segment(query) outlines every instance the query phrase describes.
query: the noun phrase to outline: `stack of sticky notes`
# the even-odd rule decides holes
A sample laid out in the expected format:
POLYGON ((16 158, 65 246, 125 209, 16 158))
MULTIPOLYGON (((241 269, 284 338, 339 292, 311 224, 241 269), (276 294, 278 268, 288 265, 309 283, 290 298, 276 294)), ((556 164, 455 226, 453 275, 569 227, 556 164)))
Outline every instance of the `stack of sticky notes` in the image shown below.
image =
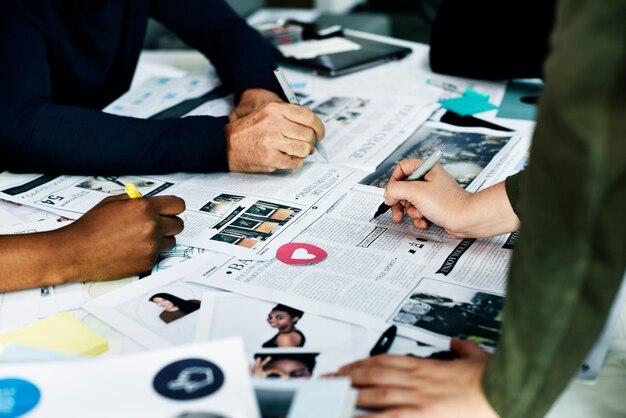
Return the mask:
POLYGON ((498 107, 488 102, 490 96, 479 93, 469 88, 464 91, 463 96, 454 98, 438 100, 443 108, 463 116, 471 115, 490 110, 496 109, 498 107))
POLYGON ((68 354, 91 356, 95 356, 104 352, 108 349, 108 341, 68 312, 61 312, 0 336, 0 344, 9 342, 33 348, 68 354))

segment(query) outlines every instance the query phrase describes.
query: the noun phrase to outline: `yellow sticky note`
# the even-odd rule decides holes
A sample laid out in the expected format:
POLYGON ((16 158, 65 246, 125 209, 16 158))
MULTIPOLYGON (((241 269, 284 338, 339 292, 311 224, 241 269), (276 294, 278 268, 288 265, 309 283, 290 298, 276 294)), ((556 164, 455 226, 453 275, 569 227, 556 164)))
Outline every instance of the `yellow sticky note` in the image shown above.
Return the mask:
POLYGON ((104 352, 108 349, 108 341, 68 312, 61 312, 0 336, 0 343, 10 342, 40 349, 72 354, 94 356, 104 352))

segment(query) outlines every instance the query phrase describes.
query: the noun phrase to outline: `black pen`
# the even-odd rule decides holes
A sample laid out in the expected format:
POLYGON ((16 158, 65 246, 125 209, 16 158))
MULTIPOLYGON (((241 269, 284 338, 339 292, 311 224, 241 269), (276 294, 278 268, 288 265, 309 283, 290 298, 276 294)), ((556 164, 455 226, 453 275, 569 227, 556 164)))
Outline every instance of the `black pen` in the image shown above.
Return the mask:
MULTIPOLYGON (((444 154, 442 150, 437 150, 426 159, 405 181, 415 181, 422 180, 427 173, 437 164, 444 154)), ((389 207, 384 201, 378 208, 372 219, 373 220, 386 212, 390 209, 390 205, 389 207)))
POLYGON ((395 339, 397 332, 397 327, 394 325, 392 325, 384 332, 373 347, 370 352, 370 356, 374 356, 387 353, 390 349, 392 344, 395 339))

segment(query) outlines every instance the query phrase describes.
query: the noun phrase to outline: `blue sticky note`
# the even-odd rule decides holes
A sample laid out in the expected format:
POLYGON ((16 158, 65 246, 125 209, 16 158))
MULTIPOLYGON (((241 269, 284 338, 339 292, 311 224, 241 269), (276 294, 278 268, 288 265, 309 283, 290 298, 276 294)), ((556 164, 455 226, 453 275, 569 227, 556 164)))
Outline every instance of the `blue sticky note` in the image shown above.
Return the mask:
POLYGON ((482 98, 471 95, 464 95, 466 96, 448 99, 443 99, 439 101, 443 108, 463 116, 471 115, 482 112, 497 109, 497 107, 482 98))

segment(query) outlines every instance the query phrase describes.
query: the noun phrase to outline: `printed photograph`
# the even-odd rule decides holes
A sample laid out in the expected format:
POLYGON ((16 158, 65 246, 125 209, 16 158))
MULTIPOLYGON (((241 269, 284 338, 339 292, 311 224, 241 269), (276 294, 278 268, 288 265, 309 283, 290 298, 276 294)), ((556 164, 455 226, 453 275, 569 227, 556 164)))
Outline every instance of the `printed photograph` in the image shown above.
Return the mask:
POLYGON ((217 216, 222 216, 229 212, 237 206, 238 202, 244 199, 244 196, 241 196, 229 194, 220 194, 200 208, 200 211, 207 212, 213 214, 217 216))
POLYGON ((359 333, 362 329, 343 322, 331 320, 320 316, 307 313, 296 307, 281 304, 277 304, 233 294, 208 293, 203 296, 196 333, 196 341, 203 341, 241 336, 247 352, 252 353, 262 351, 312 351, 345 350, 353 347, 353 338, 363 336, 359 333))
POLYGON ((252 377, 256 378, 267 379, 271 378, 280 379, 307 378, 312 377, 316 366, 318 353, 258 353, 254 355, 254 363, 250 368, 252 377))
POLYGON ((504 301, 503 297, 452 284, 424 278, 394 316, 392 322, 399 325, 416 327, 433 333, 472 341, 480 345, 495 347, 499 339, 504 301))
POLYGON ((425 124, 419 128, 408 138, 406 142, 395 151, 380 165, 376 171, 363 179, 360 183, 380 188, 385 188, 393 170, 399 161, 410 158, 427 159, 436 149, 443 149, 444 155, 440 162, 446 170, 464 189, 471 183, 493 158, 510 140, 512 136, 502 136, 471 132, 459 132, 437 128, 425 124))
POLYGON ((225 228, 211 238, 212 240, 253 249, 259 244, 266 240, 282 226, 286 224, 294 218, 302 209, 265 201, 257 201, 242 214, 236 218, 225 228))
MULTIPOLYGON (((124 316, 127 323, 138 325, 133 332, 139 343, 144 344, 143 337, 155 336, 174 345, 178 345, 194 341, 194 338, 200 311, 202 295, 206 292, 206 287, 192 283, 180 281, 163 286, 156 286, 112 308, 124 316)), ((139 281, 149 283, 152 277, 139 281)))
POLYGON ((153 181, 134 177, 104 176, 95 176, 78 183, 76 187, 88 190, 100 192, 112 195, 123 194, 125 193, 125 185, 129 183, 133 183, 141 194, 145 195, 157 188, 157 183, 153 181))
POLYGON ((185 300, 169 293, 157 293, 152 295, 149 299, 152 302, 163 309, 159 316, 159 317, 164 323, 168 324, 181 318, 199 309, 201 304, 200 300, 195 299, 185 300))

